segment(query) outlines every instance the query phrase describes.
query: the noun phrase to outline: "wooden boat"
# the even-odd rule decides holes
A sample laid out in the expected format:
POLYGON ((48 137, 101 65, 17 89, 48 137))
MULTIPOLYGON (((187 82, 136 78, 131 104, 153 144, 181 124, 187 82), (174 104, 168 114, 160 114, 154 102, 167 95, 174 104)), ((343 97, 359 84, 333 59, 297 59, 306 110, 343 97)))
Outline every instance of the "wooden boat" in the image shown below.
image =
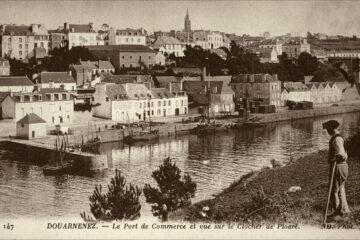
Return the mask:
POLYGON ((128 144, 131 143, 143 141, 151 141, 159 139, 159 131, 157 130, 153 130, 149 132, 140 132, 139 134, 135 135, 134 134, 124 137, 123 141, 128 144))
POLYGON ((72 169, 73 163, 70 159, 68 143, 64 137, 62 140, 60 148, 58 148, 58 139, 56 139, 55 148, 55 155, 54 157, 55 163, 51 163, 46 165, 42 168, 44 175, 56 175, 69 173, 72 169))
POLYGON ((232 127, 233 129, 233 124, 219 124, 221 123, 216 124, 212 123, 214 124, 201 124, 197 125, 197 127, 191 130, 190 129, 190 133, 198 134, 202 135, 203 134, 209 134, 221 131, 226 131, 231 129, 232 127))
POLYGON ((82 152, 88 152, 96 154, 99 154, 99 149, 101 142, 99 136, 97 135, 97 131, 95 123, 91 124, 91 122, 89 122, 88 125, 88 133, 87 135, 88 139, 91 135, 92 137, 85 142, 82 135, 82 143, 80 148, 82 152))

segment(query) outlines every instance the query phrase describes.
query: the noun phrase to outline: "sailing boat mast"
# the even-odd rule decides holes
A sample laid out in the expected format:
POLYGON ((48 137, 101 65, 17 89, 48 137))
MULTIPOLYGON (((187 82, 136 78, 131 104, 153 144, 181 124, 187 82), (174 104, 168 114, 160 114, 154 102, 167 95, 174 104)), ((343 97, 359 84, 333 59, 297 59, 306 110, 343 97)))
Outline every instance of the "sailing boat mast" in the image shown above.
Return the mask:
POLYGON ((150 134, 151 132, 151 110, 150 109, 151 103, 150 99, 151 101, 151 97, 150 94, 148 98, 149 100, 148 99, 149 110, 148 114, 149 118, 149 124, 150 134))

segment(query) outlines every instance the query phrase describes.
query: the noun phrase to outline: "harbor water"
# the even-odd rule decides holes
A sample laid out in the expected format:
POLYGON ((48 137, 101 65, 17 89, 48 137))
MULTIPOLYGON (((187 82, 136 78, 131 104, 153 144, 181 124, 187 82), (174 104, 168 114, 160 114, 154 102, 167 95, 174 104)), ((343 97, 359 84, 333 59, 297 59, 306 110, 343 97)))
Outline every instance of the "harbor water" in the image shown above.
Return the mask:
MULTIPOLYGON (((71 217, 80 218, 80 212, 89 212, 89 197, 93 192, 95 184, 102 184, 105 189, 110 179, 115 173, 115 169, 120 169, 128 182, 142 187, 147 183, 156 185, 151 176, 152 172, 162 163, 163 159, 170 156, 183 173, 188 173, 197 184, 196 196, 192 201, 198 201, 209 198, 218 193, 245 174, 253 170, 258 170, 264 167, 271 167, 270 160, 274 159, 284 164, 294 159, 312 152, 327 148, 329 137, 322 127, 322 122, 331 119, 337 119, 341 124, 341 129, 345 137, 356 133, 359 129, 360 113, 349 113, 347 114, 330 116, 314 119, 303 119, 292 121, 269 124, 266 128, 244 129, 204 136, 188 135, 174 136, 160 139, 158 143, 146 144, 138 144, 131 147, 121 142, 103 144, 100 148, 100 152, 106 156, 110 169, 99 172, 75 175, 51 176, 44 176, 40 166, 30 159, 5 150, 0 150, 0 218, 58 218, 71 217)), ((146 203, 143 195, 141 196, 142 208, 141 213, 142 217, 151 217, 151 207, 146 203)))

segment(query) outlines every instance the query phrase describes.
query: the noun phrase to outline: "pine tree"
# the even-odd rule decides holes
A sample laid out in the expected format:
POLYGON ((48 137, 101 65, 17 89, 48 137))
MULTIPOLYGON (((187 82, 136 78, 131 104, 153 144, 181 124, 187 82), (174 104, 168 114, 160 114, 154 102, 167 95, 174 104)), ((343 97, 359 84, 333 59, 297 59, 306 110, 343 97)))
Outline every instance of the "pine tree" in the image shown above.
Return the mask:
POLYGON ((166 158, 163 163, 159 168, 152 173, 152 176, 156 181, 158 185, 158 188, 152 187, 148 184, 146 184, 143 191, 146 198, 146 202, 153 204, 152 209, 153 215, 158 217, 165 221, 166 221, 168 217, 168 213, 177 209, 187 206, 191 205, 191 198, 195 196, 196 187, 196 183, 192 181, 190 176, 188 174, 183 176, 183 179, 181 179, 181 172, 174 162, 173 164, 170 158, 166 158))
MULTIPOLYGON (((95 185, 95 189, 92 196, 89 197, 90 203, 90 209, 92 213, 96 220, 104 221, 121 220, 125 219, 128 220, 134 220, 140 217, 140 212, 141 206, 139 201, 139 197, 141 194, 141 189, 136 186, 129 184, 129 187, 125 186, 126 184, 125 178, 122 176, 120 171, 116 169, 115 172, 115 176, 111 180, 110 185, 108 185, 108 193, 102 193, 102 187, 100 184, 99 186, 95 185)), ((93 221, 93 219, 89 216, 82 212, 81 217, 86 221, 93 221)))

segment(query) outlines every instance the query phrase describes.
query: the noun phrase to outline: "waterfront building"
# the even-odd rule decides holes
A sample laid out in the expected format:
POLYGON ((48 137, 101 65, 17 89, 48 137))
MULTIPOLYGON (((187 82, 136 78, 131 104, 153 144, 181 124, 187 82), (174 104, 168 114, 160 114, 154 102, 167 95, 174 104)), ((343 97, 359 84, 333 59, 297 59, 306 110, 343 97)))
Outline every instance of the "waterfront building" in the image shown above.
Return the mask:
POLYGON ((182 57, 184 56, 185 44, 180 42, 180 41, 173 37, 163 36, 159 36, 155 41, 153 44, 153 47, 157 49, 161 52, 166 56, 169 56, 170 54, 174 54, 174 56, 178 57, 182 57))
POLYGON ((233 99, 234 97, 234 92, 225 82, 213 80, 214 81, 186 81, 186 80, 182 82, 183 87, 183 91, 189 96, 189 101, 193 103, 194 106, 205 106, 209 107, 209 112, 214 114, 221 113, 230 113, 234 111, 235 107, 233 99))
POLYGON ((277 106, 281 106, 281 82, 277 79, 277 75, 263 74, 241 74, 234 76, 231 80, 230 85, 235 93, 235 98, 238 103, 241 99, 246 98, 253 100, 261 100, 265 104, 273 105, 277 106))
POLYGON ((1 77, 0 78, 0 92, 32 92, 34 89, 34 83, 26 76, 3 76, 1 77))
POLYGON ((100 59, 110 59, 111 62, 116 69, 129 68, 149 68, 155 65, 155 51, 147 46, 139 45, 109 45, 105 46, 88 46, 89 51, 100 59))
POLYGON ((303 39, 299 38, 297 39, 288 41, 282 45, 282 52, 286 53, 289 58, 293 59, 297 59, 302 52, 304 52, 311 53, 310 48, 310 44, 307 43, 307 39, 303 39))
POLYGON ((3 100, 1 104, 2 108, 2 118, 11 118, 16 122, 22 118, 27 114, 34 113, 41 117, 43 119, 49 124, 56 124, 63 123, 70 124, 73 120, 73 98, 70 92, 66 91, 62 89, 50 88, 41 88, 41 89, 31 92, 12 93, 6 96, 3 100))
POLYGON ((281 94, 281 98, 283 105, 285 105, 287 100, 288 101, 300 102, 303 101, 311 101, 311 93, 309 88, 302 82, 284 82, 283 87, 281 94))
POLYGON ((10 65, 8 60, 0 57, 0 76, 9 76, 10 74, 10 65))
POLYGON ((0 31, 1 57, 7 56, 14 59, 21 60, 28 59, 33 57, 38 58, 42 58, 43 56, 48 54, 49 46, 49 35, 47 30, 44 25, 40 24, 22 25, 7 25, 5 24, 0 26, 0 31))
POLYGON ((68 43, 68 48, 71 49, 72 47, 79 46, 87 46, 96 45, 96 39, 97 33, 94 28, 93 23, 85 24, 70 24, 66 22, 65 21, 64 25, 64 29, 60 31, 67 35, 68 43))
POLYGON ((35 76, 33 80, 35 81, 40 89, 43 88, 62 88, 67 91, 76 91, 76 82, 75 80, 72 76, 71 71, 67 71, 65 72, 41 72, 39 75, 35 76))
POLYGON ((109 45, 146 45, 146 40, 147 32, 143 28, 137 29, 125 28, 127 29, 119 29, 117 30, 113 28, 110 28, 108 38, 109 45))
POLYGON ((21 119, 16 123, 16 137, 18 138, 31 139, 45 137, 47 133, 46 130, 46 121, 37 115, 33 113, 29 113, 31 114, 27 114, 21 119))
POLYGON ((149 117, 153 118, 162 117, 173 116, 187 113, 187 95, 181 95, 183 96, 172 94, 166 88, 150 89, 143 84, 129 83, 122 84, 108 83, 103 82, 95 86, 96 90, 94 96, 93 103, 99 106, 94 107, 93 114, 99 117, 108 118, 112 120, 127 123, 142 121, 147 121, 149 117))

